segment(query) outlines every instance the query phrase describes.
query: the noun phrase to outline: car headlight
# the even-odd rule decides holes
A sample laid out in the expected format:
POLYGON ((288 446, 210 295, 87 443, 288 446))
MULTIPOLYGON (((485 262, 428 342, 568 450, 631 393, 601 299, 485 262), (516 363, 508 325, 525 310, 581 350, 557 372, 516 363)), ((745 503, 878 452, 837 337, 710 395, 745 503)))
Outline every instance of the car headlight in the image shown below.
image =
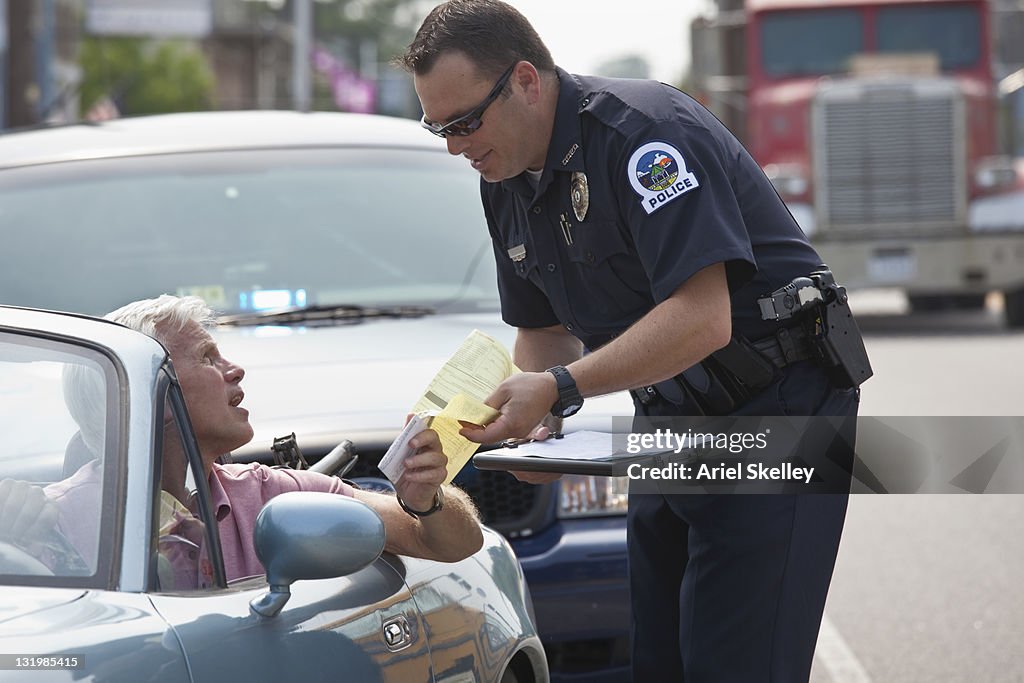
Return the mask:
POLYGON ((603 516, 625 514, 627 510, 628 477, 601 477, 581 475, 564 475, 559 481, 558 517, 563 519, 596 516, 603 516))

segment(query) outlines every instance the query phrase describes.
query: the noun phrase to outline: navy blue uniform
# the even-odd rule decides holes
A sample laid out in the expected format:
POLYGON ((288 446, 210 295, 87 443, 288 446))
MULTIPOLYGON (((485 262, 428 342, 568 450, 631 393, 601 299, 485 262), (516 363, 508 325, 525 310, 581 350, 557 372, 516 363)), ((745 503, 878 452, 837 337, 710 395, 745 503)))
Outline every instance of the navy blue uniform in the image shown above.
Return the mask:
MULTIPOLYGON (((576 76, 559 69, 560 88, 552 139, 543 173, 535 186, 526 174, 495 184, 482 182, 482 199, 495 250, 504 321, 518 328, 562 325, 593 351, 618 336, 702 268, 724 262, 731 299, 733 332, 754 340, 773 334, 777 324, 761 321, 756 299, 818 268, 821 261, 755 161, 713 115, 679 90, 651 81, 576 76), (571 197, 574 173, 586 174, 590 204, 582 221, 577 218, 571 197)), ((634 613, 634 678, 636 682, 678 680, 698 681, 794 681, 806 679, 845 513, 846 496, 658 496, 631 496, 629 520, 630 567, 634 613)), ((737 412, 747 415, 855 413, 855 393, 831 389, 822 371, 807 361, 785 367, 780 379, 737 412)), ((682 396, 636 406, 645 415, 691 415, 699 411, 682 396)))

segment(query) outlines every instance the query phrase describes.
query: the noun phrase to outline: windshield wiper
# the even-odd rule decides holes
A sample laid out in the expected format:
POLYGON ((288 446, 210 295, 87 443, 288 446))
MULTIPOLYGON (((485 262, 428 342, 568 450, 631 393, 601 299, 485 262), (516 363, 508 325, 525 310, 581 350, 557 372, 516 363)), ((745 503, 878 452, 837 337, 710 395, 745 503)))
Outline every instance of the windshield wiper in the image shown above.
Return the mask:
POLYGON ((243 313, 222 316, 217 319, 220 325, 237 326, 272 324, 279 325, 340 322, 349 321, 355 322, 370 318, 416 318, 434 314, 435 310, 431 307, 410 305, 386 306, 365 306, 349 304, 339 305, 317 305, 304 307, 243 313))

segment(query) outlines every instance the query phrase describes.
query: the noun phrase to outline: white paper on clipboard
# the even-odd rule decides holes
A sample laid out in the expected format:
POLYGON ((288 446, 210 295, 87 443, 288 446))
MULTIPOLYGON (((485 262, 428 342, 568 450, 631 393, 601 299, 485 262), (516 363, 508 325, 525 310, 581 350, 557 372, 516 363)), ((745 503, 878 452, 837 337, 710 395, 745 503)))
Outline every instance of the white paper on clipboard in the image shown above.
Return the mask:
POLYGON ((487 455, 500 455, 531 456, 583 461, 604 460, 618 456, 630 457, 656 454, 666 452, 666 448, 650 449, 640 449, 635 452, 629 452, 622 450, 615 450, 612 432, 584 431, 568 433, 561 438, 527 442, 514 447, 506 447, 488 451, 487 455))

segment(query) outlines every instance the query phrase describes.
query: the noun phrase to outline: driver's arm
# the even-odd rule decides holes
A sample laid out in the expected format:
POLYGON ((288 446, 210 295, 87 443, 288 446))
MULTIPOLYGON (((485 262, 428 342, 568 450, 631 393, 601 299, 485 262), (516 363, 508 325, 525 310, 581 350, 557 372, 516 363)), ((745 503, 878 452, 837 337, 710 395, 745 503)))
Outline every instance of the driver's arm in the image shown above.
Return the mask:
MULTIPOLYGON (((443 508, 426 516, 414 517, 402 509, 395 496, 358 490, 354 494, 356 498, 373 508, 383 519, 387 535, 386 548, 389 552, 445 562, 454 562, 465 558, 482 548, 483 538, 477 513, 469 497, 455 486, 443 486, 443 508)), ((405 461, 405 472, 396 484, 397 495, 413 510, 429 511, 434 501, 436 493, 447 476, 447 458, 443 452, 436 432, 427 428, 409 442, 417 451, 405 461)))

